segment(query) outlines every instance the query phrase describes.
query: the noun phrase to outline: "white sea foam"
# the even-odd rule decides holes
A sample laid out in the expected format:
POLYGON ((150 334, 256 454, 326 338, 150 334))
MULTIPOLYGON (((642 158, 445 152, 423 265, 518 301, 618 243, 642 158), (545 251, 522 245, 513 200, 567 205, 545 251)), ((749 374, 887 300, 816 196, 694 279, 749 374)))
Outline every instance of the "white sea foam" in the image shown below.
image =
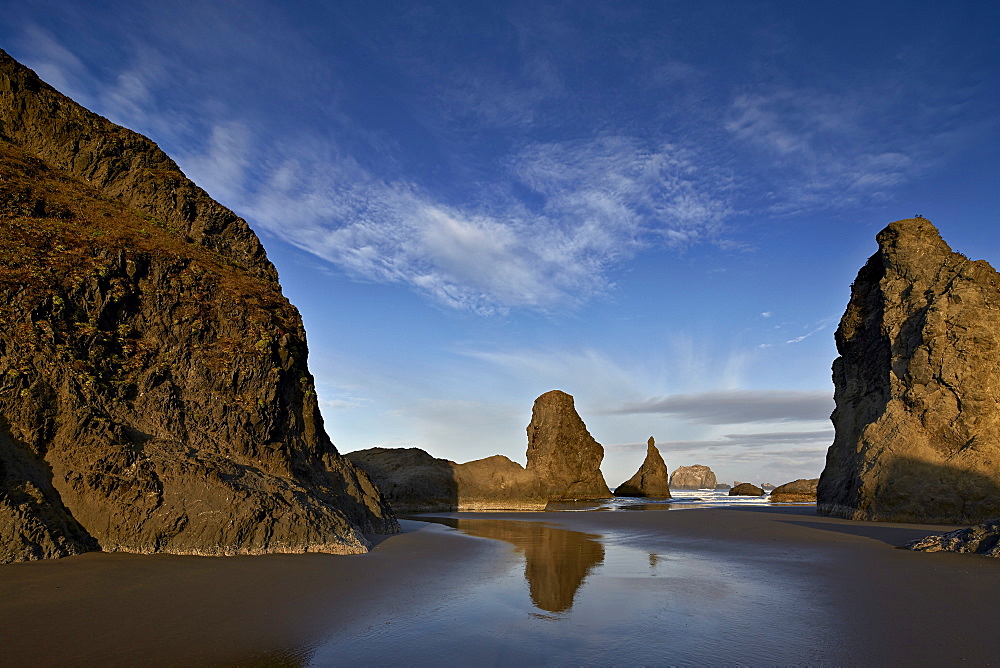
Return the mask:
POLYGON ((704 490, 671 490, 672 499, 660 499, 629 497, 617 497, 610 499, 590 501, 551 503, 545 509, 559 511, 589 511, 600 510, 607 511, 630 510, 673 510, 695 508, 737 506, 765 506, 769 504, 768 495, 758 496, 729 496, 729 490, 702 489, 704 490))

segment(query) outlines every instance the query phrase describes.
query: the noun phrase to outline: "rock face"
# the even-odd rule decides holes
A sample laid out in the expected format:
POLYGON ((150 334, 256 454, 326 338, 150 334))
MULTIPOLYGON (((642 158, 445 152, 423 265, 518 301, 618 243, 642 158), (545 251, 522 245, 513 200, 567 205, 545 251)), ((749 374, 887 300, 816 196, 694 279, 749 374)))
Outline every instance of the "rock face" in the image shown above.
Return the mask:
POLYGON ((317 551, 358 554, 369 547, 362 533, 398 531, 393 515, 370 480, 339 454, 324 431, 306 358, 305 334, 298 314, 281 293, 274 268, 248 225, 193 184, 153 142, 79 107, 0 50, 0 562, 64 556, 90 550, 214 555, 317 551))
POLYGON ((1000 423, 1000 277, 986 261, 972 261, 952 251, 929 220, 918 218, 893 222, 877 235, 879 249, 861 270, 852 286, 850 301, 835 336, 840 356, 833 364, 836 407, 832 417, 836 433, 817 489, 817 506, 820 513, 862 520, 939 522, 972 524, 1000 516, 1000 423))
POLYGON ((784 484, 773 489, 769 496, 769 501, 774 502, 816 502, 816 492, 819 479, 816 479, 800 479, 784 484))
POLYGON ((751 483, 739 483, 729 490, 729 496, 762 496, 764 493, 763 489, 751 483))
POLYGON ((668 469, 655 445, 655 440, 651 436, 647 443, 647 452, 644 462, 634 476, 614 490, 615 496, 639 497, 670 498, 668 469))
POLYGON ((975 553, 991 557, 1000 557, 1000 518, 979 525, 942 534, 929 536, 908 543, 903 546, 911 550, 928 552, 947 551, 961 553, 975 553))
POLYGON ((537 397, 533 407, 531 421, 527 428, 528 445, 526 470, 537 477, 550 500, 564 500, 608 498, 612 496, 600 469, 604 453, 603 448, 591 435, 575 409, 573 397, 565 392, 554 390, 537 397))
POLYGON ((397 512, 421 512, 455 510, 543 510, 549 501, 606 498, 612 497, 600 470, 604 448, 592 438, 575 409, 572 396, 557 390, 541 395, 535 402, 528 429, 527 468, 501 455, 460 464, 444 459, 438 459, 419 449, 397 449, 375 448, 348 453, 347 457, 367 473, 384 494, 397 512))
POLYGON ((501 455, 494 456, 461 464, 433 457, 421 449, 414 448, 404 449, 372 448, 348 453, 345 456, 372 478, 395 512, 433 512, 463 510, 542 510, 547 502, 535 478, 519 464, 501 455))
POLYGON ((678 468, 671 474, 669 482, 670 487, 676 489, 714 489, 717 485, 717 481, 716 476, 708 466, 700 465, 694 465, 692 466, 682 466, 678 468))

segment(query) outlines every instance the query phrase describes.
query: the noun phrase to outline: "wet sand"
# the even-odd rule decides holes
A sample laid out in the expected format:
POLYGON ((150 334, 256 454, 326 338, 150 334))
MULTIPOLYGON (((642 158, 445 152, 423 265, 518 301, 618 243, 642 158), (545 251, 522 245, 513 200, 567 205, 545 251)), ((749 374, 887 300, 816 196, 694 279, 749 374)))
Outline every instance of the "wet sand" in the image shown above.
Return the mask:
POLYGON ((810 506, 768 508, 539 513, 455 513, 424 517, 451 525, 404 520, 405 533, 380 540, 371 554, 356 556, 303 555, 221 558, 89 554, 62 560, 0 566, 0 645, 3 665, 348 664, 670 664, 931 665, 952 664, 991 665, 1000 654, 1000 638, 995 631, 1000 609, 1000 561, 969 555, 912 553, 893 546, 948 527, 853 522, 817 516, 810 506))

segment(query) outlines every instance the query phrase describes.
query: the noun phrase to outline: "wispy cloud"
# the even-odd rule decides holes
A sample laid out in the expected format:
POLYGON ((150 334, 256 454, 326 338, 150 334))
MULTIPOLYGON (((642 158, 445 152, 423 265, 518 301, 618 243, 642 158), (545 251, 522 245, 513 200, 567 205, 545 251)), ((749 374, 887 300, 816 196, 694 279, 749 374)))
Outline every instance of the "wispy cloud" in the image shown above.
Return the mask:
MULTIPOLYGON (((363 279, 406 283, 444 305, 488 314, 512 308, 565 309, 611 288, 610 269, 646 246, 658 244, 681 247, 717 238, 726 209, 726 180, 716 174, 702 174, 694 165, 690 152, 670 145, 649 148, 633 138, 613 137, 570 144, 531 144, 509 160, 508 186, 503 192, 493 188, 478 193, 482 200, 471 206, 448 206, 414 182, 380 180, 334 147, 287 152, 253 190, 246 188, 240 206, 248 218, 281 238, 363 279), (531 190, 533 204, 507 193, 516 188, 531 190)), ((205 154, 187 159, 183 165, 198 180, 218 181, 221 192, 235 193, 239 172, 248 165, 238 131, 230 124, 217 126, 205 154)))
POLYGON ((642 402, 628 403, 607 411, 606 414, 622 415, 641 414, 658 414, 674 416, 689 422, 715 425, 766 422, 810 421, 827 419, 833 408, 833 400, 829 392, 822 392, 767 390, 735 390, 689 394, 682 394, 652 398, 642 402))
MULTIPOLYGON (((835 432, 831 429, 820 430, 781 432, 747 433, 727 434, 715 439, 704 440, 666 441, 657 444, 658 447, 671 452, 700 452, 708 450, 728 450, 744 449, 757 451, 761 449, 787 446, 822 446, 822 452, 832 442, 835 432)), ((620 451, 645 451, 646 443, 631 443, 605 446, 620 451)), ((802 449, 811 453, 819 450, 814 447, 802 449)), ((787 449, 780 452, 789 452, 787 449)))
POLYGON ((736 94, 730 106, 724 126, 740 142, 758 152, 759 162, 771 173, 770 182, 780 187, 771 192, 770 212, 779 214, 806 210, 859 205, 884 200, 896 186, 912 179, 928 167, 930 148, 936 131, 933 124, 928 124, 925 137, 899 136, 890 129, 898 124, 898 100, 891 95, 879 95, 870 90, 839 93, 808 88, 775 87, 767 91, 736 94))

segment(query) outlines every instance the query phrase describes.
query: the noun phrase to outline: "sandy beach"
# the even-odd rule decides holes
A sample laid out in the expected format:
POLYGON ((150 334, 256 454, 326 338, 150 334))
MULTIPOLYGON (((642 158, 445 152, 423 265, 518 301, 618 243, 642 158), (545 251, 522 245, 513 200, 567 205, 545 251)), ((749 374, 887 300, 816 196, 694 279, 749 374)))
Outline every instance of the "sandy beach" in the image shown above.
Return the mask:
POLYGON ((952 527, 854 522, 817 516, 809 506, 653 511, 437 514, 425 521, 403 520, 404 534, 380 538, 371 554, 356 556, 306 555, 212 558, 91 553, 62 560, 0 566, 0 638, 4 665, 242 664, 247 665, 470 664, 822 665, 951 664, 991 665, 1000 650, 995 630, 1000 596, 1000 561, 969 555, 915 553, 894 548, 908 540, 952 527))

